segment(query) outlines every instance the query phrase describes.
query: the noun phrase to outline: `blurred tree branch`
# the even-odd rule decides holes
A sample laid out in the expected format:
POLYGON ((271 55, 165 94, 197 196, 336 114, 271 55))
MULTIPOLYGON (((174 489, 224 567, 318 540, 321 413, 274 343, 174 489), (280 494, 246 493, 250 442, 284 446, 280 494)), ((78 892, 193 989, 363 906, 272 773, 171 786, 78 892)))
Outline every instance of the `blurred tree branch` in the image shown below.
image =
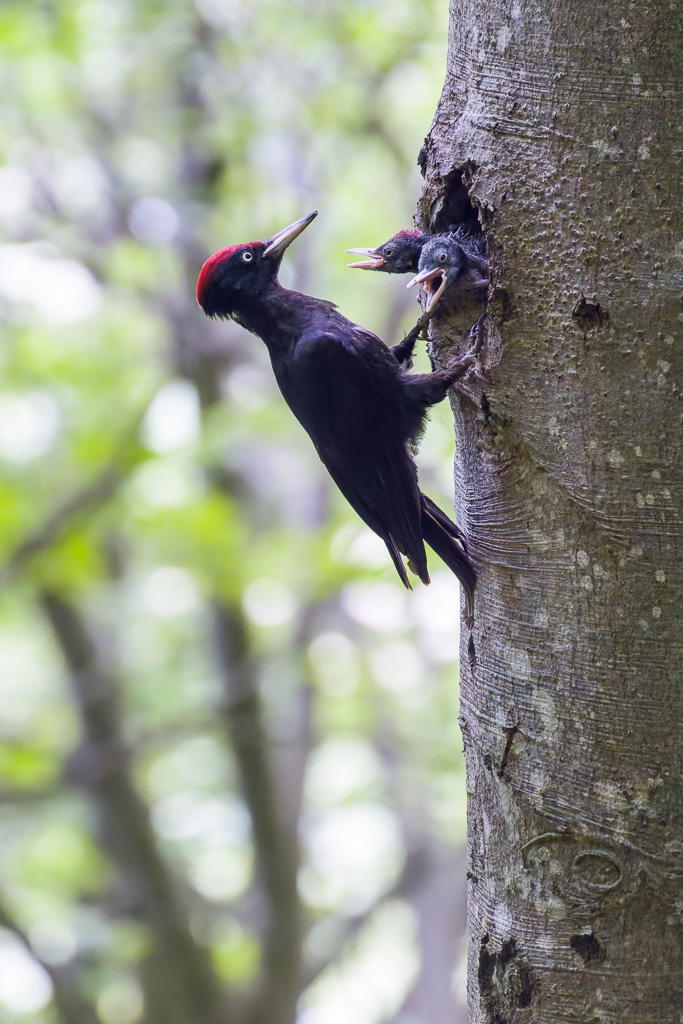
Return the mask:
POLYGON ((302 910, 297 883, 299 860, 296 814, 292 819, 287 812, 288 806, 273 769, 249 643, 246 623, 240 609, 215 600, 213 605, 217 651, 224 693, 223 718, 238 767, 243 793, 251 818, 258 874, 266 900, 266 922, 262 938, 263 947, 261 976, 255 988, 250 1020, 257 1024, 289 1024, 294 1020, 302 981, 302 910))
POLYGON ((39 803, 43 801, 50 801, 56 799, 60 794, 60 790, 59 785, 54 785, 35 788, 19 787, 14 788, 6 787, 0 787, 0 806, 14 806, 24 804, 39 803))
POLYGON ((151 402, 147 401, 131 420, 118 442, 114 455, 90 483, 85 484, 57 503, 38 526, 29 531, 10 553, 0 571, 0 584, 5 583, 22 571, 32 558, 56 542, 64 530, 90 515, 113 498, 128 475, 143 456, 135 454, 135 445, 142 421, 151 402))
POLYGON ((310 967, 306 974, 305 985, 309 986, 329 968, 343 959, 360 933, 381 907, 394 900, 409 899, 412 892, 422 881, 428 869, 428 850, 426 845, 408 852, 399 876, 394 884, 364 911, 345 920, 344 925, 331 951, 322 959, 310 967))
POLYGON ((218 1016, 222 995, 206 951, 196 943, 191 933, 189 919, 176 882, 161 855, 150 823, 148 810, 133 783, 128 752, 121 727, 120 682, 113 669, 110 651, 106 656, 77 607, 62 594, 44 590, 40 600, 68 668, 71 685, 81 717, 83 732, 82 745, 71 755, 66 775, 89 793, 98 814, 103 845, 119 869, 130 905, 128 909, 148 924, 153 938, 153 948, 145 966, 144 979, 147 1008, 146 1019, 152 1024, 184 1024, 197 1019, 225 1023, 226 1018, 218 1016))
POLYGON ((452 977, 466 933, 466 893, 462 881, 465 877, 466 863, 465 847, 439 841, 434 834, 434 827, 428 812, 428 794, 422 786, 416 791, 411 788, 403 789, 399 780, 409 771, 402 748, 396 737, 394 723, 386 719, 382 724, 378 747, 387 769, 387 776, 391 783, 393 802, 399 818, 406 851, 418 851, 421 855, 421 869, 403 894, 415 912, 420 952, 420 967, 417 977, 402 1006, 401 1012, 430 1024, 467 1024, 467 1009, 456 1005, 453 992, 452 977))
POLYGON ((85 517, 113 497, 124 478, 119 463, 111 463, 91 482, 80 488, 53 508, 39 525, 29 532, 16 546, 10 554, 0 572, 0 582, 5 583, 24 569, 27 564, 33 557, 53 544, 63 531, 79 519, 85 517))

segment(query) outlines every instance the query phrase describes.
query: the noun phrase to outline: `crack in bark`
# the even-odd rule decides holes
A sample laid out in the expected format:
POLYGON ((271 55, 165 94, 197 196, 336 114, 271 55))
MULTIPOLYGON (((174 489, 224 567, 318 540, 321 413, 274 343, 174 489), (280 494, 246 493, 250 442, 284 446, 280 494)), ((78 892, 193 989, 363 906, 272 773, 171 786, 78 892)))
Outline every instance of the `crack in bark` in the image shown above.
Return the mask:
POLYGON ((513 726, 504 729, 506 736, 506 741, 500 765, 497 771, 498 778, 503 778, 514 740, 514 738, 520 730, 518 725, 513 726))
POLYGON ((476 650, 473 635, 470 635, 468 642, 467 648, 468 660, 470 665, 473 670, 476 665, 476 650))

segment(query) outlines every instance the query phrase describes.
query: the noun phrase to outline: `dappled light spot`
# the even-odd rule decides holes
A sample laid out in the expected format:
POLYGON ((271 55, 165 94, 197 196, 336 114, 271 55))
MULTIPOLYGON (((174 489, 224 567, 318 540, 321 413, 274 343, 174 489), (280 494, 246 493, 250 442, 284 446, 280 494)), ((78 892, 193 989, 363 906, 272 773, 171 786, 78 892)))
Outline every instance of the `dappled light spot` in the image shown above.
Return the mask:
POLYGON ((365 527, 358 531, 357 535, 348 548, 346 560, 349 564, 363 568, 382 568, 386 565, 387 555, 386 545, 376 534, 365 527))
POLYGON ((119 141, 118 156, 121 166, 125 167, 127 178, 134 183, 140 191, 151 191, 160 189, 172 179, 174 165, 170 147, 162 145, 156 139, 127 136, 119 141))
POLYGON ((448 837, 455 843, 459 842, 466 829, 467 799, 464 776, 464 770, 462 766, 458 766, 461 770, 453 770, 436 774, 429 781, 427 801, 431 817, 437 825, 442 836, 448 837))
POLYGON ((383 784, 385 774, 377 753, 363 737, 352 738, 329 739, 316 748, 310 756, 307 768, 305 792, 307 801, 312 807, 322 809, 361 796, 378 795, 383 784))
POLYGON ((170 203, 166 200, 161 198, 148 196, 137 200, 131 208, 128 218, 128 225, 132 234, 142 242, 153 245, 161 245, 170 243, 178 232, 180 225, 178 214, 170 203))
POLYGON ((154 760, 147 774, 147 784, 154 798, 159 799, 181 788, 193 787, 226 786, 227 756, 225 748, 214 737, 199 735, 176 743, 154 760))
POLYGON ((257 625, 265 627, 273 627, 285 624, 293 618, 297 610, 297 602, 291 590, 277 580, 269 579, 260 579, 251 583, 245 590, 243 597, 243 603, 244 609, 249 619, 257 625))
POLYGON ((196 790, 181 790, 158 802, 152 809, 152 819, 155 830, 166 839, 180 841, 200 836, 213 843, 218 844, 230 842, 239 846, 248 837, 248 818, 239 801, 222 798, 196 790))
POLYGON ((104 1024, 134 1024, 141 1019, 144 1007, 143 995, 139 983, 131 976, 124 976, 107 983, 101 992, 97 1000, 97 1007, 98 1015, 104 1024))
POLYGON ((29 954, 14 936, 8 930, 0 929, 0 1007, 4 1007, 9 1013, 25 1015, 35 1013, 48 1003, 52 995, 52 986, 48 974, 29 954))
POLYGON ((143 431, 145 442, 152 450, 163 453, 186 447, 192 444, 198 436, 200 429, 200 414, 199 401, 196 390, 192 384, 184 380, 175 380, 161 388, 151 403, 144 420, 143 431))
POLYGON ((77 940, 73 929, 64 922, 53 918, 36 921, 29 929, 29 938, 32 946, 37 955, 46 963, 53 965, 59 965, 67 963, 77 952, 77 940))
POLYGON ((406 903, 393 899, 374 913, 343 960, 324 973, 305 994, 303 1010, 298 1019, 298 1024, 376 1024, 389 1020, 409 1022, 412 1018, 396 1016, 416 977, 419 961, 414 913, 406 903))
MULTIPOLYGON (((0 646, 0 679, 2 683, 2 700, 0 704, 0 729, 4 738, 26 728, 26 722, 34 715, 45 711, 54 716, 56 703, 61 699, 61 693, 55 690, 55 669, 50 660, 51 652, 47 638, 37 637, 28 629, 6 624, 3 629, 2 642, 0 646)), ((5 771, 9 771, 8 750, 6 750, 5 771)), ((26 767, 25 757, 22 764, 26 767)))
POLYGON ((33 188, 30 176, 18 167, 5 166, 0 168, 0 219, 5 224, 10 227, 21 223, 22 218, 28 214, 30 210, 33 188))
POLYGON ((253 978, 258 970, 260 959, 260 946, 254 933, 232 917, 228 919, 224 917, 213 923, 207 936, 206 930, 200 935, 197 930, 196 940, 204 943, 211 942, 214 963, 221 977, 230 983, 243 983, 253 978))
POLYGON ((190 466, 180 464, 168 459, 154 459, 145 463, 136 470, 131 481, 131 489, 136 499, 147 508, 154 510, 160 508, 179 507, 189 503, 202 486, 199 472, 190 466))
POLYGON ((407 592, 398 584, 381 582, 374 583, 364 582, 356 582, 345 585, 342 590, 341 599, 343 608, 352 619, 374 630, 383 631, 401 630, 409 627, 410 623, 408 612, 407 592))
POLYGON ((232 847, 212 848, 205 850, 192 862, 189 872, 192 884, 197 891, 207 899, 219 902, 236 898, 246 890, 252 876, 252 857, 247 845, 243 847, 232 847))
POLYGON ((174 618, 188 614, 198 607, 200 600, 199 592, 194 579, 186 570, 176 567, 167 566, 155 570, 146 577, 142 589, 142 597, 143 603, 149 612, 162 618, 174 618))
POLYGON ((213 28, 219 30, 227 30, 235 27, 240 22, 245 20, 247 16, 248 4, 247 0, 195 0, 195 6, 203 20, 213 28))
POLYGON ((49 393, 40 391, 33 391, 22 394, 6 393, 0 394, 0 456, 10 462, 21 463, 40 457, 48 452, 57 436, 60 424, 60 412, 57 403, 49 393))
POLYGON ((399 692, 409 690, 418 685, 424 676, 424 664, 414 645, 406 641, 399 641, 380 645, 370 653, 370 662, 374 678, 386 690, 399 692))
POLYGON ((64 160, 55 167, 52 184, 56 198, 61 208, 70 216, 76 216, 88 213, 101 213, 106 206, 109 184, 100 163, 92 157, 83 156, 64 160))
POLYGON ((432 662, 444 663, 457 661, 459 654, 460 632, 460 588, 458 582, 450 572, 437 571, 432 574, 430 587, 417 587, 409 597, 412 618, 419 630, 419 644, 421 652, 432 662))
POLYGON ((252 363, 239 363, 230 373, 225 380, 224 387, 226 398, 237 403, 250 410, 258 410, 262 408, 272 399, 275 390, 271 377, 262 366, 252 363))
POLYGON ((0 297, 18 305, 31 305, 44 321, 58 325, 72 324, 92 317, 100 308, 103 295, 101 287, 87 268, 74 260, 57 258, 52 247, 47 248, 38 244, 15 244, 0 246, 0 297))
POLYGON ((346 697, 355 691, 360 680, 360 672, 357 647, 350 639, 341 633, 325 632, 318 635, 309 646, 309 657, 317 683, 326 695, 333 697, 346 697))
POLYGON ((392 877, 396 876, 402 861, 401 839, 397 819, 391 811, 380 803, 359 801, 347 806, 340 806, 319 815, 311 816, 303 822, 302 837, 308 860, 301 873, 301 885, 304 897, 316 906, 333 907, 342 914, 351 915, 362 912, 373 903, 392 877))

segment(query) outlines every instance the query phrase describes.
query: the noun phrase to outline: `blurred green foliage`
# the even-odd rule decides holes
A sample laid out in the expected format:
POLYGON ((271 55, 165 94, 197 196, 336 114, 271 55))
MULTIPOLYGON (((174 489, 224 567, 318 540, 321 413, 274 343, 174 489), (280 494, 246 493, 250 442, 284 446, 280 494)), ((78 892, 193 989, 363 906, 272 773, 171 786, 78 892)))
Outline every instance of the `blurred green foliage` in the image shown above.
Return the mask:
MULTIPOLYGON (((386 1021, 399 1009, 419 968, 419 915, 406 888, 391 892, 414 847, 431 853, 462 839, 464 803, 456 688, 458 590, 454 577, 434 563, 432 588, 404 593, 382 545, 363 527, 330 484, 310 444, 280 399, 261 343, 230 323, 209 324, 193 303, 196 275, 207 254, 231 242, 265 237, 314 207, 321 216, 286 255, 282 282, 334 300, 350 316, 395 343, 418 309, 400 279, 346 271, 344 248, 378 243, 411 220, 419 183, 415 161, 443 81, 448 13, 444 0, 195 0, 33 0, 0 8, 0 322, 0 545, 4 587, 0 604, 0 1022, 136 1024, 210 1018, 163 1010, 150 968, 159 945, 154 913, 135 887, 145 875, 126 833, 129 809, 169 874, 189 943, 223 992, 244 994, 265 983, 262 889, 252 807, 224 710, 236 693, 229 674, 248 664, 275 781, 296 794, 288 811, 301 843, 300 887, 304 918, 301 1018, 309 1024, 386 1021), (216 608, 244 633, 242 658, 226 668, 216 608)), ((450 508, 452 432, 447 408, 437 409, 419 460, 423 487, 450 508)))

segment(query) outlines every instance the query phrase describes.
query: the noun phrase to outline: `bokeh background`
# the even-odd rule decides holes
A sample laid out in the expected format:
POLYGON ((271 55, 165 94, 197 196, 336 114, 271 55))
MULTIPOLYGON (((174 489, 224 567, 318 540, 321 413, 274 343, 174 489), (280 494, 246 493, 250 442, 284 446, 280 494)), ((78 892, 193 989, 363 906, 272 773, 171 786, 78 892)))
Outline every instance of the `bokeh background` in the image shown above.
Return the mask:
MULTIPOLYGON (((445 70, 448 10, 445 0, 21 0, 0 6, 0 360, 0 575, 0 1022, 88 1024, 289 1024, 451 1024, 464 1019, 464 778, 457 721, 458 585, 432 556, 432 586, 405 592, 380 541, 363 526, 331 485, 308 440, 279 398, 263 345, 234 325, 207 321, 194 304, 195 277, 206 255, 229 243, 264 238, 315 207, 320 216, 286 254, 282 283, 336 301, 344 313, 394 343, 413 322, 418 309, 402 278, 346 270, 346 247, 379 243, 411 221, 420 182, 415 160, 436 106, 445 70)), ((419 459, 423 488, 451 509, 452 422, 445 404, 435 410, 419 459)))

